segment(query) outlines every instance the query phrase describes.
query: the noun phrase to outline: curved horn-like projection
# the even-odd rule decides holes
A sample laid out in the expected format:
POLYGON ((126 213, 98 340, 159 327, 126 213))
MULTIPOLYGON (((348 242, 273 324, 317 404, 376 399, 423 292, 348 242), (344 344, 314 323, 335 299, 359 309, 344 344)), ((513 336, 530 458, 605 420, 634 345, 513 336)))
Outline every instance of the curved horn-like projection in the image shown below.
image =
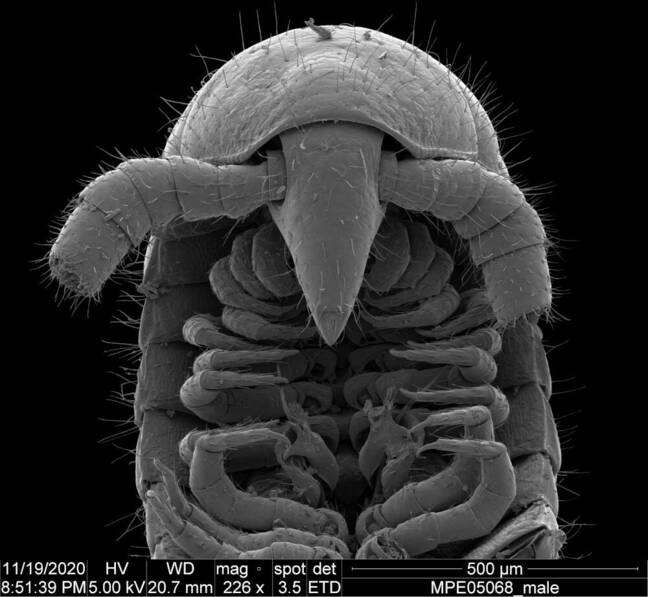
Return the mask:
POLYGON ((374 128, 345 122, 335 123, 328 122, 290 130, 280 134, 286 166, 286 194, 284 202, 268 205, 272 216, 283 236, 293 258, 297 277, 318 330, 326 343, 332 346, 340 335, 353 309, 363 278, 370 250, 384 214, 378 195, 378 181, 383 133, 374 128))
POLYGON ((80 194, 80 201, 65 223, 50 251, 49 260, 51 271, 61 284, 76 294, 87 296, 96 295, 130 249, 138 246, 151 231, 160 233, 173 224, 211 219, 220 217, 239 218, 268 202, 282 199, 285 186, 285 166, 280 152, 269 152, 268 160, 258 165, 238 165, 216 166, 196 159, 177 156, 128 160, 91 182, 80 194))
POLYGON ((551 304, 551 282, 546 254, 547 238, 540 218, 535 210, 526 200, 521 190, 506 177, 488 170, 476 162, 460 160, 408 160, 396 161, 394 154, 384 152, 382 157, 380 191, 381 201, 390 201, 408 210, 428 212, 438 219, 451 222, 458 235, 468 241, 473 262, 481 267, 489 300, 499 323, 507 324, 528 313, 547 310, 551 304))

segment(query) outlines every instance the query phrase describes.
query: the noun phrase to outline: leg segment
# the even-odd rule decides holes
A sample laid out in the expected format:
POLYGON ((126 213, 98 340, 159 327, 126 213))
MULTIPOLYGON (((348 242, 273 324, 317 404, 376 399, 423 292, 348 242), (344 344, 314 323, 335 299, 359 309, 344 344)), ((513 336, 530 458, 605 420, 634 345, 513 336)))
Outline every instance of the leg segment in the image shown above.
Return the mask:
MULTIPOLYGON (((434 549, 441 544, 484 536, 492 531, 504 515, 515 497, 515 479, 513 469, 505 446, 496 442, 479 440, 462 440, 442 439, 435 442, 430 447, 474 457, 480 461, 481 469, 481 481, 470 498, 463 503, 439 512, 427 512, 409 519, 393 528, 388 528, 378 531, 377 535, 383 534, 400 546, 411 556, 421 555, 434 549)), ((377 537, 372 535, 363 543, 356 556, 360 559, 375 557, 377 537)))

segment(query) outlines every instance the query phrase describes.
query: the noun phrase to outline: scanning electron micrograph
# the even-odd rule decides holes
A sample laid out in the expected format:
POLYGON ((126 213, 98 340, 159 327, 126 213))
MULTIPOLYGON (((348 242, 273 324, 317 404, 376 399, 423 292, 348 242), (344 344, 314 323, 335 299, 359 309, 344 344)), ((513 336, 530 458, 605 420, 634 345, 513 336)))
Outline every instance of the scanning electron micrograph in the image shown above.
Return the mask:
POLYGON ((161 157, 128 159, 85 186, 49 252, 50 271, 69 296, 95 297, 132 250, 146 252, 137 290, 144 298, 139 327, 140 360, 133 406, 139 433, 135 448, 137 490, 144 506, 146 540, 151 558, 397 559, 412 558, 558 558, 565 536, 558 524, 557 480, 562 454, 549 400, 553 388, 540 325, 550 312, 552 295, 545 228, 538 214, 508 173, 491 119, 468 86, 432 55, 403 40, 362 26, 320 25, 310 22, 254 44, 224 63, 201 87, 171 130, 161 157))

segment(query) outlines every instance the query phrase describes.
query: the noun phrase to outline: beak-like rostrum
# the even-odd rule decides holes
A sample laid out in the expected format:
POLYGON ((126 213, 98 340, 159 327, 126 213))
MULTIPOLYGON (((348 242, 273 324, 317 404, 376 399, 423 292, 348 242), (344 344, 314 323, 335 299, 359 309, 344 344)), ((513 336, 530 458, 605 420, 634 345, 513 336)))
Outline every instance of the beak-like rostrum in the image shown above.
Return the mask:
POLYGON ((280 134, 286 166, 286 193, 283 203, 270 203, 271 214, 283 236, 293 258, 297 277, 318 330, 327 345, 333 345, 343 331, 354 306, 363 278, 370 250, 383 216, 378 194, 378 181, 383 133, 370 127, 344 122, 326 122, 292 129, 280 134))

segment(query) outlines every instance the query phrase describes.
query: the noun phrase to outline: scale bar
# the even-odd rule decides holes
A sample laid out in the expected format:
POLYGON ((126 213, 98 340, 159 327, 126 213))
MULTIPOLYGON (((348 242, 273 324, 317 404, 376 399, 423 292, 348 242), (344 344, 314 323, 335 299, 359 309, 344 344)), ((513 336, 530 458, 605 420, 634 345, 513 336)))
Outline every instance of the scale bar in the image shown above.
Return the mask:
MULTIPOLYGON (((643 577, 627 576, 598 576, 594 577, 572 576, 556 576, 552 577, 544 576, 539 577, 523 576, 507 576, 485 577, 472 576, 470 577, 449 577, 438 577, 442 580, 518 580, 522 581, 527 580, 554 580, 558 581, 563 580, 639 580, 643 577)), ((428 576, 351 576, 343 575, 343 579, 354 580, 408 580, 412 579, 421 580, 428 580, 428 576)))
POLYGON ((539 567, 528 567, 527 570, 546 571, 552 570, 554 571, 558 570, 579 571, 594 571, 598 570, 613 571, 638 571, 639 567, 574 567, 555 567, 551 568, 539 567))
POLYGON ((439 567, 414 567, 410 568, 400 567, 353 567, 352 565, 351 570, 356 571, 364 571, 387 570, 392 570, 413 571, 421 570, 426 571, 428 570, 433 571, 437 570, 440 571, 460 571, 464 569, 461 567, 447 567, 443 568, 439 567))

